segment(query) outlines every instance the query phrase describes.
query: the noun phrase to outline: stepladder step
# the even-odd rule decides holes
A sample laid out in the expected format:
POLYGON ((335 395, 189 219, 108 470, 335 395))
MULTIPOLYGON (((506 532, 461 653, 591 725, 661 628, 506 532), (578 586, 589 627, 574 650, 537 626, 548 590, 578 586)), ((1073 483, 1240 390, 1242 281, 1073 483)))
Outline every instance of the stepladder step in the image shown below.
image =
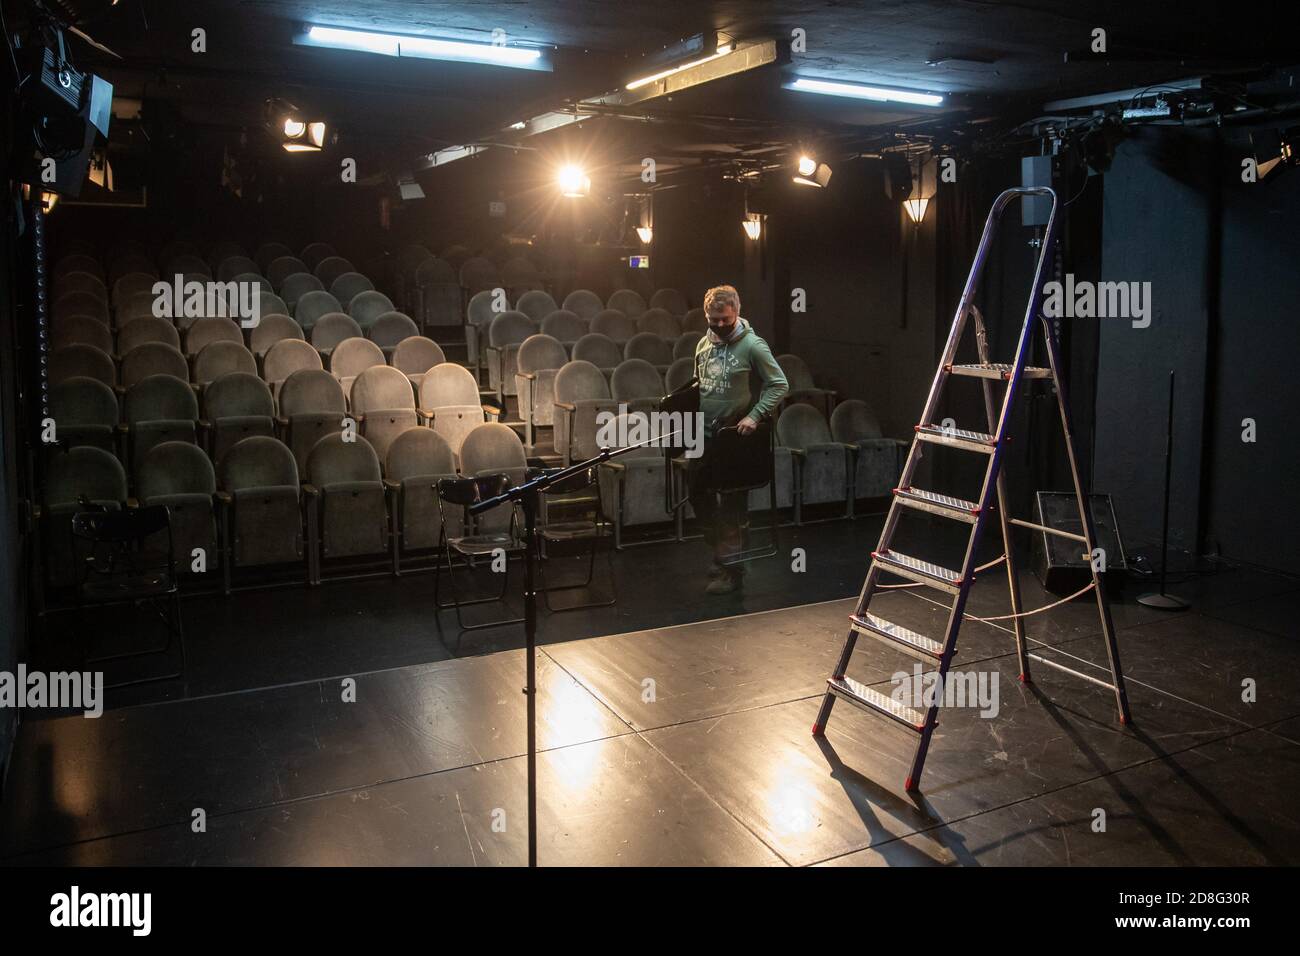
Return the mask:
POLYGON ((978 503, 963 499, 913 487, 900 487, 893 490, 898 503, 910 508, 972 524, 976 521, 981 510, 978 503))
MULTIPOLYGON (((1007 363, 977 363, 973 364, 955 364, 946 366, 947 370, 954 375, 1000 380, 1009 380, 1014 370, 1014 366, 1007 363)), ((1044 379, 1051 378, 1052 373, 1050 368, 1026 366, 1022 371, 1022 377, 1036 379, 1044 379)))
POLYGON ((923 423, 915 426, 917 440, 985 454, 992 454, 997 448, 996 436, 986 433, 929 423, 923 423))
POLYGON ((920 711, 902 704, 888 695, 875 690, 847 676, 831 677, 827 682, 828 691, 840 699, 845 700, 867 711, 884 717, 894 724, 920 734, 924 730, 925 714, 920 711))
POLYGON ((872 559, 884 570, 915 582, 934 587, 952 594, 957 594, 963 583, 960 572, 937 565, 912 556, 889 550, 872 552, 872 559))
POLYGON ((891 647, 927 663, 934 663, 942 657, 943 647, 941 643, 902 626, 866 612, 850 615, 850 625, 855 631, 872 637, 891 647))

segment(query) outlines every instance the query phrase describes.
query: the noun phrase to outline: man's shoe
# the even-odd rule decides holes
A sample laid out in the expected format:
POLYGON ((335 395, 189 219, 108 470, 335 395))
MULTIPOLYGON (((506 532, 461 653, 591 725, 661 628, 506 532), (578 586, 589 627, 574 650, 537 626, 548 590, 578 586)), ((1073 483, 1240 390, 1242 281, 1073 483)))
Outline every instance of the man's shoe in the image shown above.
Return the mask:
POLYGON ((740 589, 744 579, 739 575, 727 571, 709 583, 706 588, 706 593, 714 595, 722 595, 731 593, 740 589))
POLYGON ((707 575, 710 580, 716 579, 721 576, 727 573, 728 569, 715 562, 710 565, 707 575))

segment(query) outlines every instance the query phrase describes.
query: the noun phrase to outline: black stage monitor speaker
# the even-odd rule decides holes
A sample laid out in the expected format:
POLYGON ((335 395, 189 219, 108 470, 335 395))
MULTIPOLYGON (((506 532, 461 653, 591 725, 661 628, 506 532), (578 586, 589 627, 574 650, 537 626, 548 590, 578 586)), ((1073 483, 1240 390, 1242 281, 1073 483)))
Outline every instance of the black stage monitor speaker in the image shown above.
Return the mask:
MULTIPOLYGON (((1091 579, 1088 561, 1083 558, 1084 545, 1073 540, 1035 530, 1032 534, 1031 560, 1034 573, 1045 589, 1054 593, 1071 593, 1088 584, 1091 579)), ((1096 533, 1096 546, 1105 552, 1105 581, 1108 588, 1118 587, 1128 566, 1110 496, 1096 494, 1087 497, 1096 533)), ((1036 494, 1036 522, 1051 528, 1082 535, 1075 495, 1071 492, 1040 492, 1036 494)))

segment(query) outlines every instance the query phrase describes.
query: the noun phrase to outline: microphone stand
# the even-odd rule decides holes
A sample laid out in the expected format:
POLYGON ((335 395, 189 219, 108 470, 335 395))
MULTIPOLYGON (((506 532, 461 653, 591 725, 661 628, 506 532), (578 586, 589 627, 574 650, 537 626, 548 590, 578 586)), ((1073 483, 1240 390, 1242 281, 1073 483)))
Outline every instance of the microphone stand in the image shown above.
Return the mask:
POLYGON ((536 642, 537 604, 534 583, 536 546, 536 520, 542 494, 553 485, 625 453, 675 437, 679 431, 666 435, 657 435, 646 441, 617 449, 604 448, 598 455, 585 461, 552 471, 545 471, 497 496, 474 503, 467 508, 470 515, 476 515, 509 502, 520 501, 525 519, 525 614, 526 682, 523 691, 526 697, 527 751, 527 783, 528 867, 537 867, 536 824, 536 642))

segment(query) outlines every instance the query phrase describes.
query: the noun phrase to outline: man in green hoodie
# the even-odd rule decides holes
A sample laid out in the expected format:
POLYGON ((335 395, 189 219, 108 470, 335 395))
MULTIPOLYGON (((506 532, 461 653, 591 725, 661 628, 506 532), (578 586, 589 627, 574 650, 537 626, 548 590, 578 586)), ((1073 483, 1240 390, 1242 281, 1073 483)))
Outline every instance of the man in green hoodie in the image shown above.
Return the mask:
POLYGON ((714 562, 706 591, 711 594, 725 594, 737 590, 743 583, 743 566, 725 567, 725 562, 743 549, 744 529, 747 522, 747 491, 721 495, 709 490, 710 438, 720 428, 734 426, 740 435, 752 434, 761 418, 772 413, 788 389, 788 383, 768 345, 739 314, 740 299, 735 287, 725 285, 712 288, 705 294, 704 309, 710 328, 697 345, 694 358, 696 375, 700 384, 700 405, 704 427, 704 453, 698 458, 689 460, 688 475, 690 502, 704 529, 705 540, 713 549, 714 562), (750 379, 757 379, 759 394, 754 400, 750 379))

